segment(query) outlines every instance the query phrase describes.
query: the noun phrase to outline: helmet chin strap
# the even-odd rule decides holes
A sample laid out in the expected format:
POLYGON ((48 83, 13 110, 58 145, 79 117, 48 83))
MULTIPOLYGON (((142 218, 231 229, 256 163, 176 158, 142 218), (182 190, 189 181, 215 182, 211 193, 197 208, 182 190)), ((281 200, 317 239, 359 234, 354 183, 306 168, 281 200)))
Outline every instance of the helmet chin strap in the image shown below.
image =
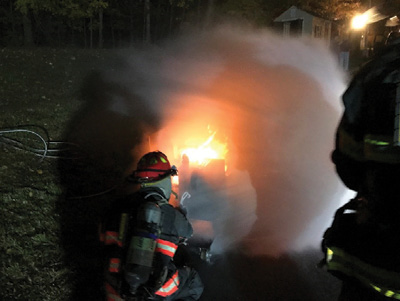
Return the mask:
POLYGON ((171 190, 171 195, 172 193, 175 197, 175 199, 178 199, 180 197, 178 195, 175 191, 171 190))

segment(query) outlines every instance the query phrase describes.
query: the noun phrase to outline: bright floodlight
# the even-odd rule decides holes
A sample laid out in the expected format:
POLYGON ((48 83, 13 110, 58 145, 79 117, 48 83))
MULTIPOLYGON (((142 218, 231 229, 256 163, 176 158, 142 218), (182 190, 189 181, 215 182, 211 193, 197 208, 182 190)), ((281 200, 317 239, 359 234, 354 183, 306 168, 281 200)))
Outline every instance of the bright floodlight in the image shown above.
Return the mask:
POLYGON ((368 14, 365 13, 360 15, 355 16, 352 20, 352 28, 358 30, 356 29, 361 29, 365 27, 368 21, 368 14))

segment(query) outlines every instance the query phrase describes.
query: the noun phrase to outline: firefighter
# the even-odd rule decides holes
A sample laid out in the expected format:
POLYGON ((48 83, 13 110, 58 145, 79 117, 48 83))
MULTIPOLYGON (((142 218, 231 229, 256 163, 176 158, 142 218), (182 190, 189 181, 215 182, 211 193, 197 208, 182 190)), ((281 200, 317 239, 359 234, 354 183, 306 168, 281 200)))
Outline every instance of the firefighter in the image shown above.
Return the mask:
POLYGON ((325 256, 323 262, 328 271, 343 281, 342 289, 338 300, 386 300, 391 299, 400 300, 400 254, 398 250, 400 243, 400 189, 400 40, 395 40, 369 62, 364 65, 354 77, 342 97, 345 109, 336 134, 336 146, 332 156, 338 175, 347 187, 356 192, 356 197, 337 210, 332 225, 325 231, 322 246, 325 256))
POLYGON ((178 175, 175 166, 171 166, 166 155, 158 151, 145 154, 138 162, 136 171, 130 176, 131 180, 138 184, 140 188, 135 192, 116 200, 108 211, 102 227, 101 238, 105 247, 106 260, 105 285, 107 300, 198 300, 202 294, 203 286, 198 273, 193 269, 182 264, 178 265, 174 259, 178 246, 191 237, 193 232, 191 224, 181 210, 170 205, 168 201, 172 193, 171 176, 178 175))

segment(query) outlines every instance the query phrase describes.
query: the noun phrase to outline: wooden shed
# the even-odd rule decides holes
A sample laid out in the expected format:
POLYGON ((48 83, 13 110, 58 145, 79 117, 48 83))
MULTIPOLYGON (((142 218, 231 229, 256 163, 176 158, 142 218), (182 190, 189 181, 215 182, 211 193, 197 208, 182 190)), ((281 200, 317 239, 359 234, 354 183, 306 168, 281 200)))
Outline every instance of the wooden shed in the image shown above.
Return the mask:
POLYGON ((289 9, 284 12, 274 20, 275 24, 279 31, 281 31, 284 36, 306 36, 318 39, 325 40, 328 44, 331 38, 331 34, 332 22, 314 15, 295 6, 291 6, 289 9))

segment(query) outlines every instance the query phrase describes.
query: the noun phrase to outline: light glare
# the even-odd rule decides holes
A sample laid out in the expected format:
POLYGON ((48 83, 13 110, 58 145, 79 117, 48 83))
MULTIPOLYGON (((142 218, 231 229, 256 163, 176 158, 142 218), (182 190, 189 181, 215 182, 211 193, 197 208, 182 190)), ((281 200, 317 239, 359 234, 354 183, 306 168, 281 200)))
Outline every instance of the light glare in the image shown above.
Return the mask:
POLYGON ((353 18, 352 23, 352 28, 358 30, 356 29, 361 29, 365 27, 368 21, 368 14, 364 13, 365 14, 358 15, 353 18))

